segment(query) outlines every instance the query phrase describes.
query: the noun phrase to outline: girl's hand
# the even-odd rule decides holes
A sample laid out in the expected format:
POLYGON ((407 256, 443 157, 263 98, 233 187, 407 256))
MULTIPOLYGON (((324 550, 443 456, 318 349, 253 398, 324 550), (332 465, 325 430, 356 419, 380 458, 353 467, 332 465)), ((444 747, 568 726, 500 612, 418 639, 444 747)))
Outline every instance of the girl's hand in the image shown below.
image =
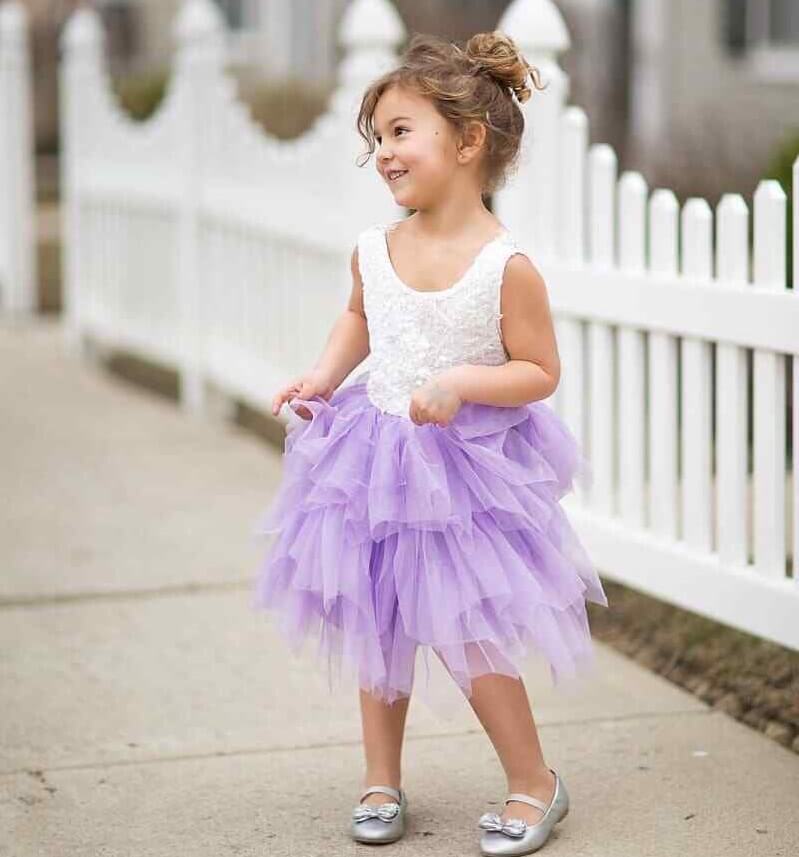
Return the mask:
POLYGON ((409 407, 409 416, 415 424, 420 425, 430 422, 445 428, 450 423, 461 407, 463 403, 454 383, 441 373, 415 389, 412 395, 409 407))
MULTIPOLYGON (((335 389, 333 381, 323 370, 314 369, 297 377, 287 385, 279 390, 272 401, 272 412, 274 416, 278 414, 284 402, 287 402, 296 397, 303 399, 308 399, 316 395, 320 396, 325 399, 329 399, 335 389)), ((297 412, 303 419, 311 419, 312 415, 306 407, 300 406, 297 412)))

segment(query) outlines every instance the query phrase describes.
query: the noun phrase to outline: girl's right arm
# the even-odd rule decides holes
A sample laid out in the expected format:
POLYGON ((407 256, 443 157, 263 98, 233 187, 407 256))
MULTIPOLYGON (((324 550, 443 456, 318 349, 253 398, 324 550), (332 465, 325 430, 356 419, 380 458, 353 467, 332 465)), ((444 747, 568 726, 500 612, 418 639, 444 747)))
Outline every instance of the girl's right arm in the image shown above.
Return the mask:
MULTIPOLYGON (((351 256, 352 288, 347 307, 334 323, 324 348, 314 367, 309 371, 298 376, 276 394, 272 401, 272 414, 277 415, 283 403, 295 397, 306 398, 316 395, 329 398, 342 381, 368 356, 370 349, 367 322, 363 306, 363 293, 358 261, 357 245, 351 256)), ((302 407, 296 412, 304 418, 310 419, 311 415, 306 408, 302 407)))

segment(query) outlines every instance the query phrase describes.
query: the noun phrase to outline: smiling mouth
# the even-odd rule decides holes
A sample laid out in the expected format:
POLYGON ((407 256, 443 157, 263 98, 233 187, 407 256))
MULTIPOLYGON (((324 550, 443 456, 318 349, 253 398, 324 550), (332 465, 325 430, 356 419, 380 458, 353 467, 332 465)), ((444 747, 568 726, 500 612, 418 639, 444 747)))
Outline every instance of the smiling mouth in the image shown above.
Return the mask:
POLYGON ((389 182, 393 182, 405 175, 409 171, 405 170, 391 170, 387 172, 387 177, 389 182))

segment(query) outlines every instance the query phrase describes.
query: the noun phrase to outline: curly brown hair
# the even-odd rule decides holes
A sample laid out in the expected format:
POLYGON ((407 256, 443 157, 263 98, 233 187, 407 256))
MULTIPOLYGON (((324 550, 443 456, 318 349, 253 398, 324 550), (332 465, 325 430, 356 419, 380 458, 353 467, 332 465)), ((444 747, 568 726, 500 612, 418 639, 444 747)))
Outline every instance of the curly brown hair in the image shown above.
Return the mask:
POLYGON ((526 61, 511 38, 500 31, 477 33, 462 46, 432 35, 414 34, 401 59, 400 65, 372 82, 364 93, 357 118, 357 127, 368 148, 358 165, 363 167, 375 151, 374 114, 379 98, 391 85, 403 86, 431 99, 438 112, 460 133, 470 121, 478 121, 486 127, 486 149, 483 161, 483 194, 487 195, 501 187, 517 164, 525 119, 519 106, 532 96, 529 79, 537 90, 541 88, 538 70, 526 61))

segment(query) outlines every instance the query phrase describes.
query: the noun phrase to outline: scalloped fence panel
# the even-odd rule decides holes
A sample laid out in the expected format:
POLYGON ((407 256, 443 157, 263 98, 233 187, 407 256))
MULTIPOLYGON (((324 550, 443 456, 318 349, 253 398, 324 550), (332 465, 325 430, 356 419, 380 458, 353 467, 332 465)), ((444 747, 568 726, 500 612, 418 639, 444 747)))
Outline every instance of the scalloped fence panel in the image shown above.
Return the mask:
POLYGON ((188 0, 182 4, 173 29, 176 51, 167 93, 155 115, 139 123, 123 112, 112 94, 104 53, 104 35, 97 12, 86 6, 73 13, 64 31, 61 73, 64 220, 65 321, 72 341, 94 340, 100 347, 120 348, 179 370, 183 406, 201 412, 212 389, 262 408, 285 378, 315 359, 333 319, 342 310, 350 289, 350 257, 357 232, 374 221, 401 214, 368 167, 355 165, 364 148, 354 125, 361 92, 373 75, 392 64, 404 32, 399 16, 387 0, 356 0, 340 24, 339 37, 344 53, 338 84, 326 111, 306 134, 294 140, 277 140, 255 123, 224 66, 225 24, 212 0, 188 0))

